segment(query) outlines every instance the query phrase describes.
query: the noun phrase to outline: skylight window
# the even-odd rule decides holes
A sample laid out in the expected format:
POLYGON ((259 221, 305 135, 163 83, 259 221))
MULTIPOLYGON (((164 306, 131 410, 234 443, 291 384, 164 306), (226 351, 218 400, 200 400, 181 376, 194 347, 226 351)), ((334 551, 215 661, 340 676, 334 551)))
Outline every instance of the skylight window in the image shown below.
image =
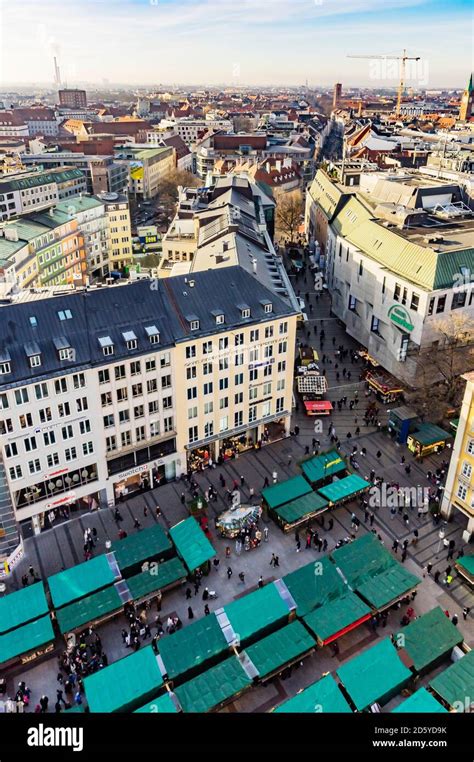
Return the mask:
POLYGON ((57 314, 60 321, 64 321, 67 320, 72 319, 72 314, 71 310, 67 309, 63 310, 59 310, 57 314))

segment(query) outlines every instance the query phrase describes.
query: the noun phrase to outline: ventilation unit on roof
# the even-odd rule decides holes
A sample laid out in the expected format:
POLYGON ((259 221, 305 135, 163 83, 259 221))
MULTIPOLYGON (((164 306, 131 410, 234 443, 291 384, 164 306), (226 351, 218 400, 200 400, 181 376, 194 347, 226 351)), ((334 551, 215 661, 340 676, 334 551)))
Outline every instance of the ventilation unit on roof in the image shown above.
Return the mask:
POLYGON ((195 281, 190 279, 188 284, 190 288, 193 288, 195 285, 195 281))

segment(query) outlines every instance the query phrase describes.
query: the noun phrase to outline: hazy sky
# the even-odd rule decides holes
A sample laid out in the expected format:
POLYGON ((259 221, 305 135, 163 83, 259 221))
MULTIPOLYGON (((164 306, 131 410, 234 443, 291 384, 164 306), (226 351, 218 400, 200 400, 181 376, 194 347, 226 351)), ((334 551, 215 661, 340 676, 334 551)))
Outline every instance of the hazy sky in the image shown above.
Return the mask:
POLYGON ((399 54, 404 47, 424 60, 409 71, 408 87, 461 87, 467 82, 473 59, 472 0, 0 0, 1 59, 0 86, 15 83, 53 83, 53 56, 58 55, 63 80, 70 86, 82 82, 101 84, 104 80, 129 84, 166 83, 170 84, 223 83, 230 85, 289 84, 328 85, 340 80, 344 85, 395 86, 398 71, 367 60, 350 60, 346 54, 399 54))

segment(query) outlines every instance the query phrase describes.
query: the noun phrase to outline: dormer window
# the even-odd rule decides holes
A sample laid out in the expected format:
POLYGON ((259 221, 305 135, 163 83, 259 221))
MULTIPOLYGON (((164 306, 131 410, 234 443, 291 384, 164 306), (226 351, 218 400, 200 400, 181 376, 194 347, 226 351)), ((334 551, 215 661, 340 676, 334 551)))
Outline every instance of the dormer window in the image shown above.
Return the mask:
POLYGON ((211 313, 214 317, 217 325, 223 324, 225 322, 225 318, 224 313, 220 310, 212 310, 211 313))
POLYGON ((191 331, 195 331, 199 330, 200 324, 200 323, 199 319, 197 315, 192 314, 186 316, 186 319, 189 324, 190 328, 191 331))
POLYGON ((245 318, 250 318, 251 313, 249 308, 246 308, 242 310, 241 315, 242 318, 247 319, 245 318))
POLYGON ((138 345, 137 337, 133 331, 129 331, 122 334, 126 344, 128 350, 133 350, 137 349, 138 345))
POLYGON ((272 312, 273 311, 273 307, 271 302, 268 300, 263 300, 260 302, 264 309, 264 312, 267 314, 272 312))
POLYGON ((160 341, 160 334, 158 329, 155 324, 152 326, 147 326, 145 327, 145 331, 148 337, 151 344, 158 344, 160 341))
POLYGON ((57 352, 60 361, 70 360, 74 360, 74 351, 66 337, 62 336, 57 338, 53 339, 53 343, 57 352))
POLYGON ((105 356, 110 356, 114 354, 114 345, 109 335, 98 339, 100 347, 102 348, 103 354, 105 356))
POLYGON ((9 362, 0 362, 0 375, 5 375, 11 373, 11 363, 9 362))
POLYGON ((32 355, 29 359, 30 363, 30 367, 32 367, 32 368, 41 366, 41 356, 39 355, 32 355))
POLYGON ((237 308, 240 312, 241 318, 245 319, 250 318, 251 314, 251 312, 250 308, 247 304, 243 303, 237 305, 237 308))

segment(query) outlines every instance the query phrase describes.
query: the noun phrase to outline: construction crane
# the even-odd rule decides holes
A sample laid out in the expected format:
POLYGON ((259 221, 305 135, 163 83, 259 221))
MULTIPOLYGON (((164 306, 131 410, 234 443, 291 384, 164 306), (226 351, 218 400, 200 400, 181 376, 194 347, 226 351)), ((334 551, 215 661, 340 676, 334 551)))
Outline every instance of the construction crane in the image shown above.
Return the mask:
POLYGON ((404 48, 402 56, 380 55, 349 55, 348 58, 371 59, 397 60, 402 62, 400 84, 399 82, 396 109, 395 113, 397 117, 400 116, 402 98, 405 82, 406 60, 420 61, 421 57, 410 57, 406 55, 406 51, 404 48))

